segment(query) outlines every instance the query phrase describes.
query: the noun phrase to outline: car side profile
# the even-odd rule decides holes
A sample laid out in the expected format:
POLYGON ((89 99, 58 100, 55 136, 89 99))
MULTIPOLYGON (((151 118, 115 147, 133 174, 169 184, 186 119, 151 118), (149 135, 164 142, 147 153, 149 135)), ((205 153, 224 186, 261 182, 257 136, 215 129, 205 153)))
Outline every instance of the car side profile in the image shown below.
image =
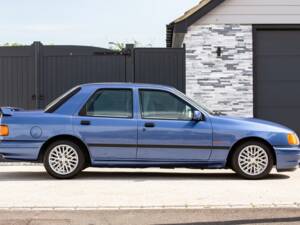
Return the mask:
POLYGON ((145 168, 149 167, 172 168, 181 167, 198 169, 209 168, 213 169, 224 168, 230 168, 243 177, 249 179, 259 179, 268 175, 274 166, 279 171, 291 171, 298 168, 300 160, 299 140, 295 132, 281 125, 266 121, 251 118, 234 118, 215 114, 196 103, 174 88, 160 85, 121 83, 80 84, 52 102, 44 110, 36 111, 28 111, 11 107, 2 107, 0 122, 0 153, 5 159, 38 162, 43 162, 48 173, 55 178, 65 179, 74 177, 87 167, 102 167, 145 168))

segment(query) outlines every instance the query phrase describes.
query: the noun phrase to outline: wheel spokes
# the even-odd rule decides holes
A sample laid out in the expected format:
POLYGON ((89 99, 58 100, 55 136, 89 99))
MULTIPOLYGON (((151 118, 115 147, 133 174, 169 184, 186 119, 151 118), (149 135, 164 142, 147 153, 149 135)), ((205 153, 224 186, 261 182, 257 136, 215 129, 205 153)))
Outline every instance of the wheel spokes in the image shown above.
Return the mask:
POLYGON ((61 175, 66 175, 71 173, 77 168, 79 161, 79 159, 78 154, 74 148, 68 145, 58 145, 51 150, 49 155, 48 160, 50 166, 53 171, 61 175))
POLYGON ((255 145, 250 145, 252 146, 248 146, 241 150, 238 157, 238 163, 242 171, 247 174, 253 176, 258 175, 264 172, 268 166, 269 160, 268 161, 268 156, 266 150, 259 146, 255 145))

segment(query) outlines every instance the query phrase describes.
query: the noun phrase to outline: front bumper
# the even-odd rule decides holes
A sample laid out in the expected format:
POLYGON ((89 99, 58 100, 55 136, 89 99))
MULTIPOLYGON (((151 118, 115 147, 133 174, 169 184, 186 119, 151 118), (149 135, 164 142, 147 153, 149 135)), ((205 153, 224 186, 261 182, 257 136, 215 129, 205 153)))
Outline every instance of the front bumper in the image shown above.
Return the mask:
POLYGON ((300 147, 298 146, 296 147, 274 147, 274 148, 276 155, 276 167, 278 171, 292 171, 297 169, 298 167, 299 169, 300 157, 300 147))

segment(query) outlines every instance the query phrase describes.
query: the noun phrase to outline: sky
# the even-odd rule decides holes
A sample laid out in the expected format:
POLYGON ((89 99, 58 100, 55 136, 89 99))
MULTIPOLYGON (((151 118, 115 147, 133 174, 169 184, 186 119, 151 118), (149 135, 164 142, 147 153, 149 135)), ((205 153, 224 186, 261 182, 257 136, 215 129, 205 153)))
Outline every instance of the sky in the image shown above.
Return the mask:
POLYGON ((200 0, 50 0, 46 1, 36 0, 0 0, 0 45, 8 42, 11 43, 30 44, 34 41, 40 41, 44 44, 67 45, 85 45, 103 47, 110 47, 109 42, 133 43, 134 41, 138 42, 140 46, 165 47, 166 31, 166 25, 181 15, 190 8, 197 4, 200 0))

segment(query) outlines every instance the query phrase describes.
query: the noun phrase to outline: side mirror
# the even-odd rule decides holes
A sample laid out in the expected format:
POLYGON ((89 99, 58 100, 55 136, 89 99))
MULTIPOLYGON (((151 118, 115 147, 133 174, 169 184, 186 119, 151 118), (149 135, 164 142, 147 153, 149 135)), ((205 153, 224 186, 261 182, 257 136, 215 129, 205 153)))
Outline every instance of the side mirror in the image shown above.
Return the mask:
POLYGON ((203 120, 203 114, 199 111, 195 110, 193 113, 193 120, 195 121, 199 121, 203 120))

